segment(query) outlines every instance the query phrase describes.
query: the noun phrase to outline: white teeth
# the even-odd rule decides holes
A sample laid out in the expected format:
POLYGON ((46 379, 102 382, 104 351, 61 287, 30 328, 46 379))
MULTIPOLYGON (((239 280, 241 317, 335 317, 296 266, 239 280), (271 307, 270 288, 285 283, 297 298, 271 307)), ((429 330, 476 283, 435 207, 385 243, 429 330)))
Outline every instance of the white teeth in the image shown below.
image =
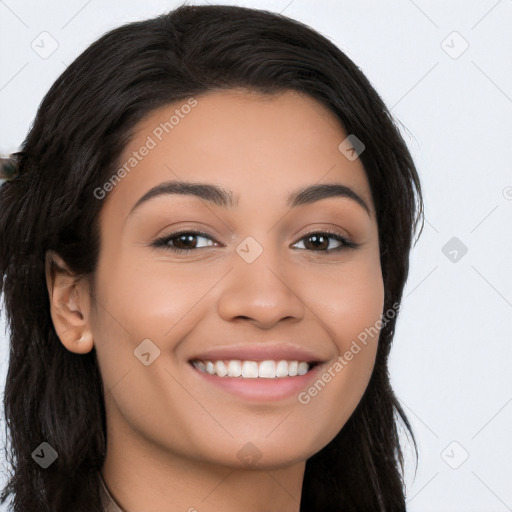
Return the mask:
POLYGON ((259 364, 258 371, 258 376, 261 378, 275 378, 276 376, 276 366, 274 361, 270 360, 266 361, 264 361, 259 364))
POLYGON ((219 360, 217 361, 194 361, 193 365, 202 372, 223 377, 239 377, 251 379, 262 378, 266 379, 292 377, 306 374, 310 368, 310 364, 305 362, 281 360, 277 361, 271 360, 267 360, 259 362, 253 361, 230 360, 228 361, 219 360))
POLYGON ((297 371, 298 375, 303 375, 307 373, 308 369, 308 364, 304 362, 300 362, 298 365, 298 369, 297 371))
POLYGON ((242 377, 247 378, 257 378, 258 376, 258 363, 253 361, 244 361, 242 365, 242 377))
POLYGON ((228 372, 226 366, 223 361, 217 361, 214 366, 217 375, 222 377, 227 375, 228 372))
POLYGON ((284 377, 288 376, 289 366, 287 362, 288 361, 282 360, 277 363, 276 368, 276 372, 275 370, 276 377, 284 377))
POLYGON ((206 366, 203 362, 199 361, 198 360, 195 364, 198 369, 204 372, 206 372, 206 366))
POLYGON ((228 376, 233 377, 240 377, 242 374, 242 365, 240 360, 230 360, 228 364, 228 376))
POLYGON ((206 364, 206 372, 210 374, 215 374, 215 368, 212 362, 210 361, 209 360, 206 364))

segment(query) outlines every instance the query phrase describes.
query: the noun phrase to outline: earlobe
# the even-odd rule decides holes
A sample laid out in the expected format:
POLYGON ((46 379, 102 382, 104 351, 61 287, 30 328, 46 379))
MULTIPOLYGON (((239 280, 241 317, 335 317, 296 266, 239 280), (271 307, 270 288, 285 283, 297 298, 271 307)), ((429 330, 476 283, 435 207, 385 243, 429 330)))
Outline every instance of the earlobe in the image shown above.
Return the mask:
POLYGON ((50 305, 50 311, 55 330, 63 345, 72 352, 84 354, 90 352, 94 346, 90 323, 90 297, 88 283, 86 279, 73 273, 58 254, 52 251, 47 251, 45 259, 45 273, 50 305))

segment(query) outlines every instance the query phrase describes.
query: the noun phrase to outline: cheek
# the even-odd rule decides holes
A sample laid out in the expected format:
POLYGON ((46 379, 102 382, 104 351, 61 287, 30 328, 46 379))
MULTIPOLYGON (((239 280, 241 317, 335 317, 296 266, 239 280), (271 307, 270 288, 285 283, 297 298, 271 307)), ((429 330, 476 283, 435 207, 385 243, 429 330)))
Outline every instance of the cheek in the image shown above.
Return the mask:
POLYGON ((374 328, 369 336, 376 344, 378 336, 375 332, 375 325, 383 313, 384 299, 384 289, 380 265, 366 265, 359 271, 352 269, 350 273, 339 278, 339 290, 337 294, 331 287, 328 297, 329 301, 332 306, 330 312, 331 324, 335 330, 339 351, 348 350, 352 341, 357 339, 361 340, 365 336, 359 336, 370 328, 374 328))
POLYGON ((378 336, 375 332, 375 325, 382 316, 384 304, 384 288, 378 248, 373 247, 369 250, 354 253, 341 265, 334 265, 323 272, 303 277, 298 288, 303 290, 303 296, 308 298, 308 303, 312 312, 316 314, 320 324, 324 326, 333 339, 340 354, 350 349, 352 342, 357 339, 362 340, 365 332, 372 328, 368 336, 368 341, 373 340, 373 346, 377 343, 378 336))
POLYGON ((191 312, 198 300, 206 295, 215 281, 208 269, 198 270, 197 265, 177 264, 137 256, 137 251, 127 249, 124 254, 118 253, 116 258, 106 258, 98 267, 97 278, 98 284, 98 297, 101 297, 103 313, 107 313, 106 322, 115 323, 114 327, 135 340, 147 338, 162 339, 176 324, 187 323, 187 312, 191 312))
POLYGON ((156 439, 164 445, 170 444, 179 452, 180 446, 189 447, 193 442, 187 440, 190 433, 176 418, 182 418, 190 408, 190 395, 181 387, 181 368, 174 368, 171 376, 169 372, 171 358, 170 354, 182 338, 191 331, 198 321, 194 306, 215 282, 197 278, 197 273, 176 271, 163 277, 166 265, 162 263, 137 261, 120 255, 117 260, 100 261, 97 271, 97 306, 92 321, 99 366, 105 389, 105 398, 108 409, 107 419, 111 427, 122 428, 126 424, 141 434, 156 439), (144 365, 142 352, 138 347, 145 347, 144 353, 149 353, 150 364, 144 365), (155 345, 147 344, 148 338, 155 345))
POLYGON ((298 402, 304 407, 304 414, 327 427, 319 432, 318 442, 322 444, 329 442, 339 431, 353 413, 366 389, 373 370, 377 351, 384 303, 384 290, 379 255, 355 261, 343 271, 338 270, 330 276, 317 281, 316 306, 320 322, 328 331, 335 344, 337 355, 322 368, 316 381, 298 397, 298 402))
MULTIPOLYGON (((167 262, 132 257, 128 252, 118 251, 115 256, 100 260, 97 270, 97 290, 96 313, 93 318, 92 324, 98 360, 106 389, 115 388, 115 396, 128 390, 124 407, 151 407, 152 402, 140 395, 143 387, 149 397, 157 388, 169 389, 170 375, 161 369, 172 361, 177 362, 176 354, 181 342, 197 325, 205 311, 205 297, 220 278, 205 267, 201 272, 193 265, 171 265, 167 262), (149 351, 152 363, 146 367, 136 356, 149 351), (130 390, 133 382, 137 382, 138 389, 130 390)), ((176 397, 180 394, 175 391, 168 398, 170 403, 177 402, 176 397)), ((134 409, 134 418, 138 414, 134 409)), ((181 372, 181 367, 174 370, 181 372)))

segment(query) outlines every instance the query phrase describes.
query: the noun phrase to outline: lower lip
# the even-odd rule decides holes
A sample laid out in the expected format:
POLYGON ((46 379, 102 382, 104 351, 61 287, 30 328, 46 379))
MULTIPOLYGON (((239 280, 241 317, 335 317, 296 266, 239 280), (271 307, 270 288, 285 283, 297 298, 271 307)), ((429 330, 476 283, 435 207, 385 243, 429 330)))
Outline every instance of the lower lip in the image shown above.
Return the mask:
POLYGON ((311 370, 305 374, 300 376, 277 378, 268 379, 264 378, 254 378, 254 379, 238 377, 221 377, 200 371, 192 365, 190 365, 193 371, 208 382, 230 393, 238 396, 247 400, 265 402, 282 400, 298 394, 302 390, 308 386, 310 382, 316 379, 322 365, 318 364, 311 370))

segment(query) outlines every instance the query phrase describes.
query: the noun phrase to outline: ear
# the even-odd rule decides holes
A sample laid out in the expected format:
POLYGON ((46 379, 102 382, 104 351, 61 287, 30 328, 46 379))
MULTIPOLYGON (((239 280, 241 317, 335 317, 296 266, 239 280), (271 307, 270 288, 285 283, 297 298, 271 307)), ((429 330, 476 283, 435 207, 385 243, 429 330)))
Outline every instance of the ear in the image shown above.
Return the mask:
POLYGON ((45 257, 45 271, 50 303, 50 311, 55 330, 61 342, 69 351, 81 354, 90 352, 94 346, 90 322, 91 300, 88 280, 71 272, 60 256, 53 251, 47 251, 45 257))

